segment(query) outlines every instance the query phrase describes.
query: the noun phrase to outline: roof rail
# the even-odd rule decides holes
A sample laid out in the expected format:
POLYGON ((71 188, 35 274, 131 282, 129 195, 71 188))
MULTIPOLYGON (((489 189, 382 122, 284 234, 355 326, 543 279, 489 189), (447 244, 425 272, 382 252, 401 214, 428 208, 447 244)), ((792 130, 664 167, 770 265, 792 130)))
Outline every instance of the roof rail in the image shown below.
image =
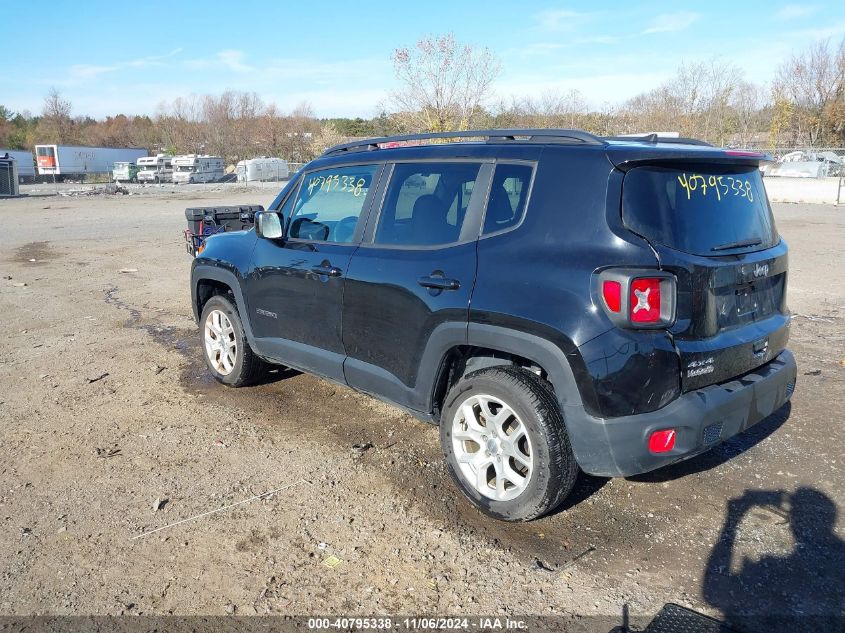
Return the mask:
POLYGON ((653 133, 639 136, 613 136, 603 137, 604 140, 617 141, 627 141, 648 143, 655 144, 659 143, 672 144, 682 144, 704 146, 713 147, 713 145, 704 141, 698 139, 683 137, 674 137, 660 136, 657 134, 653 133))
POLYGON ((604 145, 604 140, 597 136, 580 130, 562 129, 488 129, 486 130, 474 130, 413 134, 365 139, 337 145, 329 148, 323 152, 322 156, 327 156, 343 152, 379 149, 379 145, 389 143, 422 140, 456 138, 486 138, 488 142, 512 142, 524 138, 529 142, 545 141, 550 142, 570 142, 594 145, 604 145))

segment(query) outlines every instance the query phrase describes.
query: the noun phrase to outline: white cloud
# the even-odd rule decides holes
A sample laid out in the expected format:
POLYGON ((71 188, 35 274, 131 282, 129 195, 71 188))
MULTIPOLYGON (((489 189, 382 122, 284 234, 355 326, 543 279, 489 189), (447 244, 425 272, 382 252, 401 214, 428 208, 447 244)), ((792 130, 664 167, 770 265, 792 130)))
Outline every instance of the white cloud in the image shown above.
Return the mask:
POLYGON ((200 59, 194 59, 186 61, 186 66, 193 69, 212 69, 216 70, 223 68, 239 74, 253 73, 256 69, 254 67, 246 63, 246 54, 242 51, 231 49, 226 49, 218 52, 211 57, 200 59))
POLYGON ((161 55, 157 55, 142 57, 125 63, 124 66, 137 68, 153 66, 159 66, 164 65, 164 60, 174 57, 180 54, 184 50, 181 48, 176 48, 169 52, 161 55))
POLYGON ((845 21, 839 21, 828 26, 804 29, 799 31, 794 31, 793 34, 806 44, 813 41, 830 39, 845 35, 845 21))
POLYGON ((691 12, 675 12, 677 13, 662 14, 655 17, 647 28, 642 32, 646 34, 682 31, 689 27, 701 17, 700 14, 691 12))
POLYGON ((567 43, 555 43, 539 42, 526 45, 520 48, 510 49, 504 53, 506 57, 514 54, 522 58, 544 56, 555 53, 571 45, 567 43))
POLYGON ((177 48, 166 54, 142 57, 126 61, 118 61, 108 65, 76 64, 69 67, 68 76, 64 79, 47 82, 53 84, 66 86, 75 85, 87 81, 97 80, 102 75, 132 68, 143 68, 164 65, 164 60, 178 55, 183 49, 177 48))
POLYGON ((535 14, 534 18, 536 23, 536 27, 541 30, 562 32, 567 31, 572 31, 593 19, 600 14, 596 13, 579 12, 565 9, 552 9, 535 14))
POLYGON ((72 82, 76 82, 93 79, 97 79, 101 74, 113 72, 119 69, 117 65, 106 66, 85 64, 76 64, 69 68, 67 81, 72 82))
POLYGON ((498 97, 507 101, 511 98, 539 98, 551 92, 566 93, 573 89, 579 91, 591 108, 599 108, 605 103, 621 103, 651 87, 659 85, 671 76, 671 71, 658 70, 638 72, 601 73, 587 74, 582 73, 554 78, 534 76, 501 80, 495 86, 498 97))
POLYGON ((234 50, 222 50, 217 55, 218 60, 226 67, 234 72, 241 73, 251 72, 255 69, 244 62, 246 56, 242 51, 234 50))
POLYGON ((808 16, 817 12, 818 8, 814 6, 802 5, 786 5, 773 14, 774 19, 781 21, 788 21, 808 16))

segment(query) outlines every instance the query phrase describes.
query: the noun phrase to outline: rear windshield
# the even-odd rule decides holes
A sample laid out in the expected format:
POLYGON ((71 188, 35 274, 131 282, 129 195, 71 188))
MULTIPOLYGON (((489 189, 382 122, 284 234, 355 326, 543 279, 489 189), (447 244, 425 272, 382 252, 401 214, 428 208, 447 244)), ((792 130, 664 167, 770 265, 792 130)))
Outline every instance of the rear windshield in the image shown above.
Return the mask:
POLYGON ((649 166, 632 169, 625 177, 623 188, 623 221, 628 228, 649 240, 684 252, 705 256, 749 252, 772 247, 779 241, 759 170, 755 167, 692 167, 688 169, 649 166))

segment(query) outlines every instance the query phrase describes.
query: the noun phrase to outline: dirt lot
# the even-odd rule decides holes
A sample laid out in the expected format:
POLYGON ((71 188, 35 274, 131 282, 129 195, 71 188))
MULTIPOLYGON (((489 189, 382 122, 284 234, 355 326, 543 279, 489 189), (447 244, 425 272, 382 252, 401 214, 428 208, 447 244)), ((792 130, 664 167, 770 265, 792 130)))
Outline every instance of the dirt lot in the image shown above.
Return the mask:
POLYGON ((55 197, 31 190, 29 197, 0 201, 0 305, 4 337, 0 369, 0 614, 558 614, 607 631, 604 621, 580 618, 597 614, 619 619, 624 603, 635 617, 651 617, 668 601, 716 615, 727 613, 745 630, 770 630, 759 618, 741 619, 739 614, 841 614, 845 605, 845 555, 843 407, 845 403, 845 210, 827 206, 779 205, 775 209, 780 231, 791 245, 790 305, 795 314, 791 346, 799 361, 799 382, 792 404, 750 431, 695 460, 645 476, 611 480, 583 477, 574 498, 554 516, 519 526, 496 523, 475 512, 451 485, 440 458, 436 429, 372 399, 312 377, 281 372, 259 387, 231 391, 207 379, 187 290, 190 260, 181 244, 185 206, 234 202, 269 203, 276 188, 194 187, 148 189, 131 196, 55 197), (278 493, 154 532, 147 532, 287 485, 278 493), (343 560, 333 569, 323 563, 330 554, 343 560))

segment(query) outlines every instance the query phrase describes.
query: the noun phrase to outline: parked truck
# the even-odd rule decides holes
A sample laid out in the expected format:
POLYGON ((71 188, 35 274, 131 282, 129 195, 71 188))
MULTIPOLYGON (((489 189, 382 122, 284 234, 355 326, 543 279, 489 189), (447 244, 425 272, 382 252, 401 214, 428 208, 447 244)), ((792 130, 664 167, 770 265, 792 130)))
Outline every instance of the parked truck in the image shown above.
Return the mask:
POLYGON ((135 182, 137 179, 138 167, 135 163, 127 161, 120 161, 115 163, 112 172, 112 179, 115 183, 126 182, 135 182))
POLYGON ((173 157, 165 154, 158 154, 155 156, 151 156, 139 158, 137 162, 139 169, 137 179, 139 183, 152 183, 173 182, 173 157))
POLYGON ((289 177, 289 169, 287 161, 280 158, 264 157, 239 161, 236 166, 235 171, 238 182, 267 181, 276 181, 287 180, 289 177))
POLYGON ((22 150, 15 150, 0 148, 0 159, 7 154, 16 160, 17 171, 19 182, 32 181, 35 176, 35 168, 33 159, 33 155, 30 151, 22 150))
POLYGON ((214 182, 224 177, 224 161, 222 157, 192 154, 174 157, 172 162, 173 166, 173 183, 201 183, 214 182))
POLYGON ((140 148, 117 148, 52 145, 36 145, 35 149, 38 173, 39 176, 54 175, 58 180, 82 178, 89 174, 110 174, 116 162, 130 162, 135 163, 139 157, 147 156, 147 150, 140 148))

